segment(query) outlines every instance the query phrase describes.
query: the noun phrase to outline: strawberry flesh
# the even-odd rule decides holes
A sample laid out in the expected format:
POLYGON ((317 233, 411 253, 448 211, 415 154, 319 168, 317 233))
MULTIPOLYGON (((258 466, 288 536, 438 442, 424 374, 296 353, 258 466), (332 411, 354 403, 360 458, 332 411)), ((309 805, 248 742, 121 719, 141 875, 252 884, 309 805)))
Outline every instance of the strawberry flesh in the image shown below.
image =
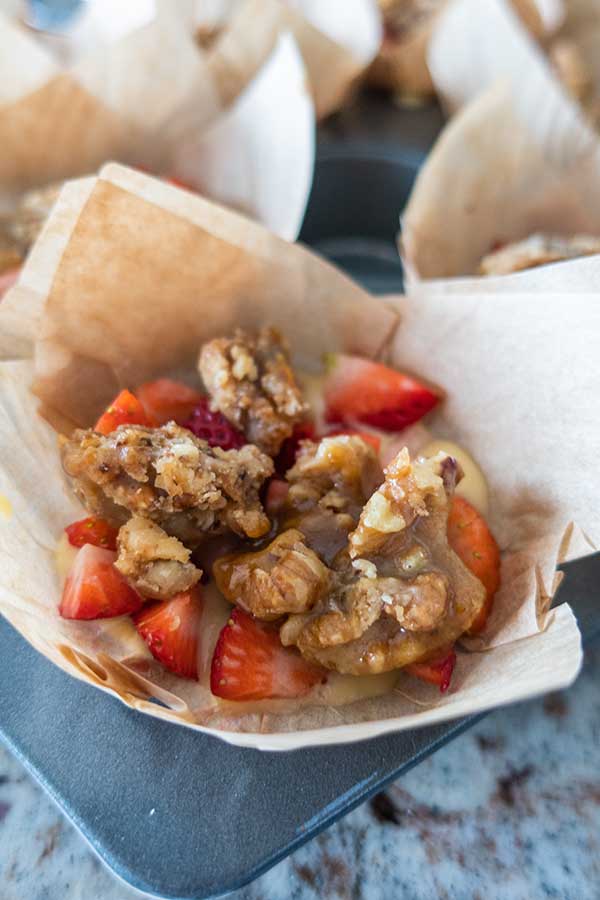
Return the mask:
POLYGON ((105 435, 110 433, 123 424, 149 426, 153 424, 147 415, 142 405, 135 395, 126 389, 121 391, 100 417, 94 427, 95 431, 105 435))
POLYGON ((457 657, 453 646, 451 646, 439 651, 435 658, 420 662, 412 663, 404 669, 408 674, 439 687, 441 693, 445 693, 448 689, 450 685, 453 672, 457 661, 457 657))
POLYGON ((21 266, 12 269, 6 270, 0 274, 0 301, 3 296, 17 281, 21 271, 21 266))
POLYGON ((267 515, 272 518, 280 512, 286 501, 289 491, 289 484, 285 481, 275 477, 270 480, 266 488, 263 504, 267 515))
POLYGON ((367 359, 340 354, 331 356, 324 386, 327 421, 353 425, 358 422, 386 431, 398 431, 416 422, 435 407, 440 399, 439 395, 428 386, 413 377, 367 359))
POLYGON ((492 609, 495 596, 500 584, 501 558, 499 548, 485 520, 473 506, 464 498, 454 494, 450 507, 447 530, 450 546, 466 566, 483 584, 486 590, 486 600, 467 632, 471 635, 478 634, 484 629, 492 609))
POLYGON ((200 588, 196 587, 188 591, 180 593, 168 600, 150 604, 133 617, 135 627, 154 657, 166 668, 175 674, 188 679, 198 680, 198 651, 203 604, 200 588))
POLYGON ((87 544, 90 544, 113 551, 116 551, 116 542, 118 531, 102 518, 95 516, 91 516, 75 522, 65 528, 69 543, 73 546, 80 548, 87 544))
POLYGON ((280 475, 284 475, 288 470, 294 466, 299 449, 301 441, 306 440, 316 440, 317 438, 315 425, 311 420, 297 424, 294 428, 292 435, 283 442, 279 453, 275 461, 275 470, 280 475))
POLYGON ((169 421, 174 421, 179 424, 188 419, 197 405, 203 402, 204 398, 202 394, 181 382, 166 378, 160 378, 140 385, 135 392, 148 417, 155 425, 160 426, 169 421))
POLYGON ((219 447, 224 450, 239 449, 246 443, 244 435, 232 426, 229 422, 219 411, 211 411, 208 398, 204 397, 196 405, 187 420, 183 422, 183 427, 187 428, 197 437, 207 441, 211 447, 219 447))
POLYGON ((90 544, 85 544, 79 551, 64 586, 59 612, 62 617, 67 619, 90 620, 120 616, 138 611, 144 603, 143 599, 128 583, 115 567, 116 553, 90 544))
POLYGON ((239 608, 235 608, 226 624, 221 631, 214 652, 211 669, 211 691, 215 696, 232 701, 245 701, 281 698, 296 698, 305 695, 317 684, 325 681, 326 671, 303 659, 294 649, 284 647, 280 642, 278 629, 254 618, 239 608))

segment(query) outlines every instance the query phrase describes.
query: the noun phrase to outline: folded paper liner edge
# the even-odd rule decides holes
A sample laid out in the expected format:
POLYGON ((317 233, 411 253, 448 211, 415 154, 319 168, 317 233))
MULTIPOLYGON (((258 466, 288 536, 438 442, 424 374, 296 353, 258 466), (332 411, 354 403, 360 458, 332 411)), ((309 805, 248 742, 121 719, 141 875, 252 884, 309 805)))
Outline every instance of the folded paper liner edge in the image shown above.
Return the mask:
MULTIPOLYGON (((65 190, 15 290, 28 296, 29 334, 41 333, 35 349, 36 382, 45 402, 65 419, 73 421, 94 411, 69 394, 69 381, 93 341, 88 326, 93 321, 96 357, 86 377, 107 374, 110 391, 125 378, 143 378, 176 369, 178 352, 197 351, 200 340, 242 323, 250 328, 274 320, 289 336, 301 362, 314 364, 324 350, 345 350, 376 356, 394 349, 399 333, 396 310, 367 294, 345 276, 304 248, 284 243, 247 219, 137 172, 113 164, 103 168, 99 178, 71 183, 65 190), (132 313, 145 298, 145 323, 151 332, 160 307, 182 317, 180 329, 161 327, 164 340, 158 360, 148 367, 146 345, 127 327, 122 334, 105 309, 108 297, 116 310, 130 303, 132 313), (145 267, 154 264, 158 273, 163 263, 174 262, 169 289, 136 283, 145 267), (190 272, 181 272, 176 249, 184 246, 190 272), (202 329, 189 313, 196 308, 201 293, 202 329), (209 252, 215 254, 212 267, 206 264, 209 252), (196 328, 191 338, 180 331, 196 328), (123 369, 123 352, 129 354, 123 369)), ((53 431, 34 414, 34 400, 28 389, 33 372, 31 360, 0 365, 2 383, 0 492, 12 502, 13 517, 0 521, 0 550, 5 562, 0 579, 0 611, 37 649, 70 674, 118 696, 125 704, 151 715, 214 733, 233 743, 271 750, 352 740, 454 718, 565 685, 574 680, 581 662, 580 636, 572 613, 564 604, 552 612, 543 630, 477 653, 460 654, 456 690, 426 708, 395 693, 335 709, 306 707, 298 713, 236 715, 229 707, 216 711, 207 691, 194 699, 192 689, 171 676, 155 684, 121 663, 126 654, 109 652, 119 641, 104 623, 67 623, 57 615, 58 579, 53 567, 53 548, 63 526, 81 513, 62 476, 53 431), (30 497, 30 479, 42 460, 48 487, 42 496, 30 497), (50 583, 55 585, 53 597, 40 601, 50 583), (38 579, 38 592, 30 590, 30 578, 38 579)), ((537 601, 553 595, 555 563, 570 525, 567 520, 552 541, 554 556, 541 567, 546 574, 541 594, 537 575, 530 602, 537 627, 537 601)), ((92 407, 107 400, 101 391, 93 398, 92 407)), ((399 311, 409 321, 404 297, 399 311)))
POLYGON ((497 245, 521 240, 535 233, 600 235, 600 142, 575 101, 561 87, 539 47, 531 40, 507 0, 456 0, 441 15, 429 50, 429 62, 438 93, 456 113, 440 133, 415 182, 402 217, 402 233, 399 246, 410 284, 422 280, 474 274, 482 258, 497 245))

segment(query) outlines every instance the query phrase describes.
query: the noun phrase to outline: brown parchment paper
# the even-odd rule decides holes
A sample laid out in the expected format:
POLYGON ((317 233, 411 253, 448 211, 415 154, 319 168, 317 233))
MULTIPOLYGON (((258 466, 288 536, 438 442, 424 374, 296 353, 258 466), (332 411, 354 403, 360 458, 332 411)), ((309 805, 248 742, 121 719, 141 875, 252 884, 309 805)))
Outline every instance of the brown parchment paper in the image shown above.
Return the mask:
POLYGON ((377 300, 309 251, 284 242, 243 217, 122 166, 109 165, 94 179, 75 182, 66 187, 16 287, 27 311, 30 358, 0 365, 0 611, 42 652, 69 673, 114 694, 130 706, 156 716, 217 733, 228 741, 267 750, 359 739, 428 724, 564 686, 574 680, 581 661, 580 638, 572 613, 565 605, 544 613, 557 583, 556 561, 590 551, 599 529, 593 508, 598 486, 597 461, 587 416, 597 417, 597 406, 583 406, 577 389, 589 386, 580 370, 590 331, 599 327, 586 302, 571 319, 570 340, 562 350, 566 374, 548 387, 545 351, 570 298, 565 294, 545 311, 542 331, 533 307, 540 299, 526 295, 487 319, 477 298, 451 304, 442 296, 377 300), (338 708, 282 704, 269 711, 217 703, 204 686, 181 681, 155 665, 140 674, 126 662, 144 649, 127 620, 91 623, 62 622, 57 613, 60 589, 53 551, 62 528, 80 513, 61 475, 54 431, 37 413, 32 384, 55 423, 90 422, 118 387, 170 372, 190 374, 201 341, 240 325, 251 328, 269 322, 282 329, 291 342, 297 364, 317 366, 324 351, 340 350, 385 358, 444 384, 451 395, 443 412, 430 422, 434 435, 453 437, 468 445, 490 478, 494 527, 504 552, 502 601, 508 604, 477 652, 461 653, 452 691, 444 697, 401 676, 393 693, 338 708), (35 473, 43 472, 48 491, 35 488, 35 473))
POLYGON ((16 21, 0 13, 0 139, 3 149, 0 165, 0 185, 3 190, 20 190, 33 185, 93 171, 101 162, 113 156, 158 167, 168 160, 168 131, 164 126, 174 117, 188 117, 191 107, 190 89, 195 96, 196 115, 204 121, 215 115, 220 107, 203 60, 183 22, 163 4, 159 6, 160 13, 149 23, 95 52, 84 52, 71 67, 60 65, 46 47, 16 21))
MULTIPOLYGON (((225 104, 230 103, 262 64, 282 31, 290 31, 295 37, 303 57, 318 117, 322 118, 342 105, 354 83, 376 55, 381 39, 381 25, 376 0, 328 0, 327 4, 318 0, 241 0, 237 3, 220 3, 222 32, 207 55, 208 64, 218 86, 220 99, 225 104)), ((219 22, 219 16, 210 5, 213 19, 219 22)))
POLYGON ((301 56, 290 34, 278 33, 254 70, 241 80, 235 102, 225 109, 205 55, 197 45, 189 22, 177 3, 157 0, 155 18, 115 41, 92 50, 84 48, 71 65, 63 65, 23 27, 0 12, 0 210, 9 210, 19 191, 32 186, 88 173, 109 159, 120 159, 179 179, 192 188, 247 212, 289 240, 297 236, 310 189, 314 159, 314 111, 301 56))

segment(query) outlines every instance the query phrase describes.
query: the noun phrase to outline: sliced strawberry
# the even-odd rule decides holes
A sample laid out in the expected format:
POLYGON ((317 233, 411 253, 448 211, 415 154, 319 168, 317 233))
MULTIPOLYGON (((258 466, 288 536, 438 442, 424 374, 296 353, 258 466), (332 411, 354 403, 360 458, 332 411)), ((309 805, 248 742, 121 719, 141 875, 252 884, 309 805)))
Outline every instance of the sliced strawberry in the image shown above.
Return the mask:
POLYGON ((116 542, 118 531, 102 518, 95 516, 91 516, 75 522, 65 528, 66 533, 70 544, 76 547, 82 547, 87 544, 91 544, 100 547, 113 551, 116 551, 116 542))
POLYGON ((187 183, 175 176, 169 176, 165 178, 167 182, 175 186, 190 192, 194 192, 194 188, 187 183))
POLYGON ((277 478, 272 478, 268 483, 266 490, 264 502, 264 508, 270 518, 277 515, 285 503, 289 490, 289 484, 284 480, 277 478))
POLYGON ((357 431, 350 429, 336 429, 329 432, 327 436, 342 435, 355 436, 360 438, 367 443, 372 446, 376 453, 379 453, 381 446, 381 438, 376 434, 372 432, 357 431))
POLYGON ((494 598, 500 583, 500 550, 484 519, 469 502, 456 494, 452 500, 448 520, 447 532, 449 544, 465 565, 483 584, 486 590, 486 600, 470 628, 468 633, 472 635, 477 634, 483 630, 492 608, 494 598))
POLYGON ((207 441, 211 447, 219 447, 225 450, 234 449, 240 449, 246 442, 244 435, 231 425, 227 419, 218 411, 211 411, 208 397, 201 397, 187 420, 183 422, 183 426, 193 432, 197 437, 207 441))
POLYGON ((109 434, 122 424, 149 426, 153 424, 148 417, 140 401, 127 389, 121 391, 115 399, 101 416, 95 425, 94 430, 103 434, 109 434))
POLYGON ((295 698, 307 694, 313 686, 324 681, 326 674, 324 670, 307 662, 296 651, 281 644, 277 628, 259 621, 240 609, 235 608, 226 624, 221 631, 214 652, 211 669, 211 690, 214 695, 227 700, 242 701, 258 700, 270 698, 295 698))
POLYGON ((0 301, 3 296, 17 281, 21 271, 21 266, 19 266, 14 268, 3 271, 0 275, 0 301))
POLYGON ((143 599, 129 584, 113 565, 117 555, 113 552, 90 544, 85 544, 78 553, 64 586, 59 612, 63 618, 85 620, 114 617, 132 613, 140 609, 143 604, 143 599))
POLYGON ((189 418, 195 407, 205 399, 202 394, 183 383, 166 378, 161 378, 154 381, 144 383, 136 389, 136 395, 143 407, 149 419, 159 426, 173 420, 180 424, 189 418))
POLYGON ((182 677, 198 680, 198 651, 201 621, 203 609, 203 600, 200 588, 195 587, 188 591, 180 593, 168 600, 150 604, 132 618, 136 629, 148 646, 153 656, 172 672, 182 677))
POLYGON ((283 475, 294 465, 301 441, 306 440, 317 440, 315 424, 311 421, 305 421, 295 426, 292 435, 283 442, 279 453, 275 461, 275 469, 278 474, 283 475))
POLYGON ((437 651, 435 656, 429 660, 413 663, 405 667, 404 671, 411 675, 429 683, 439 686, 441 694, 446 692, 449 688, 457 657, 453 645, 437 651))
POLYGON ((386 431, 398 431, 419 420, 438 404, 440 397, 430 387, 412 377, 373 361, 354 356, 330 354, 328 358, 328 369, 324 384, 324 395, 326 403, 326 417, 328 422, 340 422, 352 425, 358 421, 386 431))

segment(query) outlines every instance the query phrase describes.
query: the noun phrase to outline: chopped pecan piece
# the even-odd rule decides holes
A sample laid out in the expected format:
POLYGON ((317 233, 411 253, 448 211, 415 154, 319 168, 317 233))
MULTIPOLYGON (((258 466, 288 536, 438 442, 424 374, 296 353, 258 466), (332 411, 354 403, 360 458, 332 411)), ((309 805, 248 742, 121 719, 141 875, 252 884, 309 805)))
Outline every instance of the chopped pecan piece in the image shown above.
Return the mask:
POLYGON ((286 477, 290 487, 284 504, 281 518, 285 527, 298 527, 305 536, 307 544, 329 564, 340 550, 346 545, 349 532, 356 527, 364 503, 384 477, 378 458, 372 447, 356 436, 340 435, 324 438, 318 443, 307 441, 303 442, 294 467, 288 471, 286 477))
POLYGON ((308 611, 326 592, 330 583, 330 572, 315 553, 304 545, 302 533, 290 528, 278 536, 266 547, 254 553, 235 554, 216 560, 213 571, 217 585, 227 600, 240 606, 258 618, 265 620, 276 619, 287 613, 300 613, 308 611))
POLYGON ((391 537, 409 528, 419 516, 428 516, 432 507, 440 506, 445 509, 447 505, 447 492, 451 493, 460 474, 455 460, 442 452, 431 458, 411 463, 408 450, 404 447, 385 470, 385 481, 371 496, 361 513, 359 523, 349 540, 349 551, 352 558, 368 556, 380 551, 391 537))
POLYGON ((288 359, 287 350, 280 334, 273 329, 263 329, 255 339, 239 330, 232 339, 224 338, 215 339, 204 345, 200 354, 198 367, 213 406, 218 410, 237 428, 245 434, 248 441, 255 444, 271 456, 276 456, 284 440, 292 434, 293 427, 305 417, 307 410, 288 359))
POLYGON ((356 674, 373 674, 402 667, 455 640, 467 630, 484 602, 485 590, 449 547, 447 537, 448 498, 459 472, 455 460, 442 453, 432 458, 411 463, 407 451, 403 450, 386 470, 384 483, 366 504, 357 527, 348 540, 348 553, 337 558, 335 587, 325 602, 317 604, 311 613, 301 616, 291 616, 281 630, 282 643, 296 645, 306 658, 343 673, 356 674))
POLYGON ((64 470, 72 479, 74 490, 89 510, 106 518, 114 524, 122 524, 132 513, 148 518, 188 544, 198 543, 207 534, 214 534, 229 529, 239 535, 258 539, 269 531, 270 523, 259 500, 260 487, 273 471, 273 461, 252 444, 237 450, 224 451, 196 437, 189 431, 171 422, 159 428, 123 425, 107 436, 88 430, 79 430, 61 446, 64 470))
MULTIPOLYGON (((383 615, 391 616, 408 632, 432 631, 440 624, 447 611, 448 595, 446 579, 440 573, 430 572, 418 576, 411 582, 398 578, 377 578, 362 577, 341 590, 339 596, 340 608, 328 611, 307 623, 301 635, 294 641, 299 648, 330 647, 346 644, 359 638, 383 615)), ((281 639, 285 644, 285 631, 281 639)))
POLYGON ((167 535, 165 531, 150 520, 134 515, 119 531, 117 544, 118 556, 115 565, 124 576, 129 579, 143 596, 158 599, 167 599, 190 588, 199 581, 202 573, 190 560, 191 552, 177 538, 167 535))

